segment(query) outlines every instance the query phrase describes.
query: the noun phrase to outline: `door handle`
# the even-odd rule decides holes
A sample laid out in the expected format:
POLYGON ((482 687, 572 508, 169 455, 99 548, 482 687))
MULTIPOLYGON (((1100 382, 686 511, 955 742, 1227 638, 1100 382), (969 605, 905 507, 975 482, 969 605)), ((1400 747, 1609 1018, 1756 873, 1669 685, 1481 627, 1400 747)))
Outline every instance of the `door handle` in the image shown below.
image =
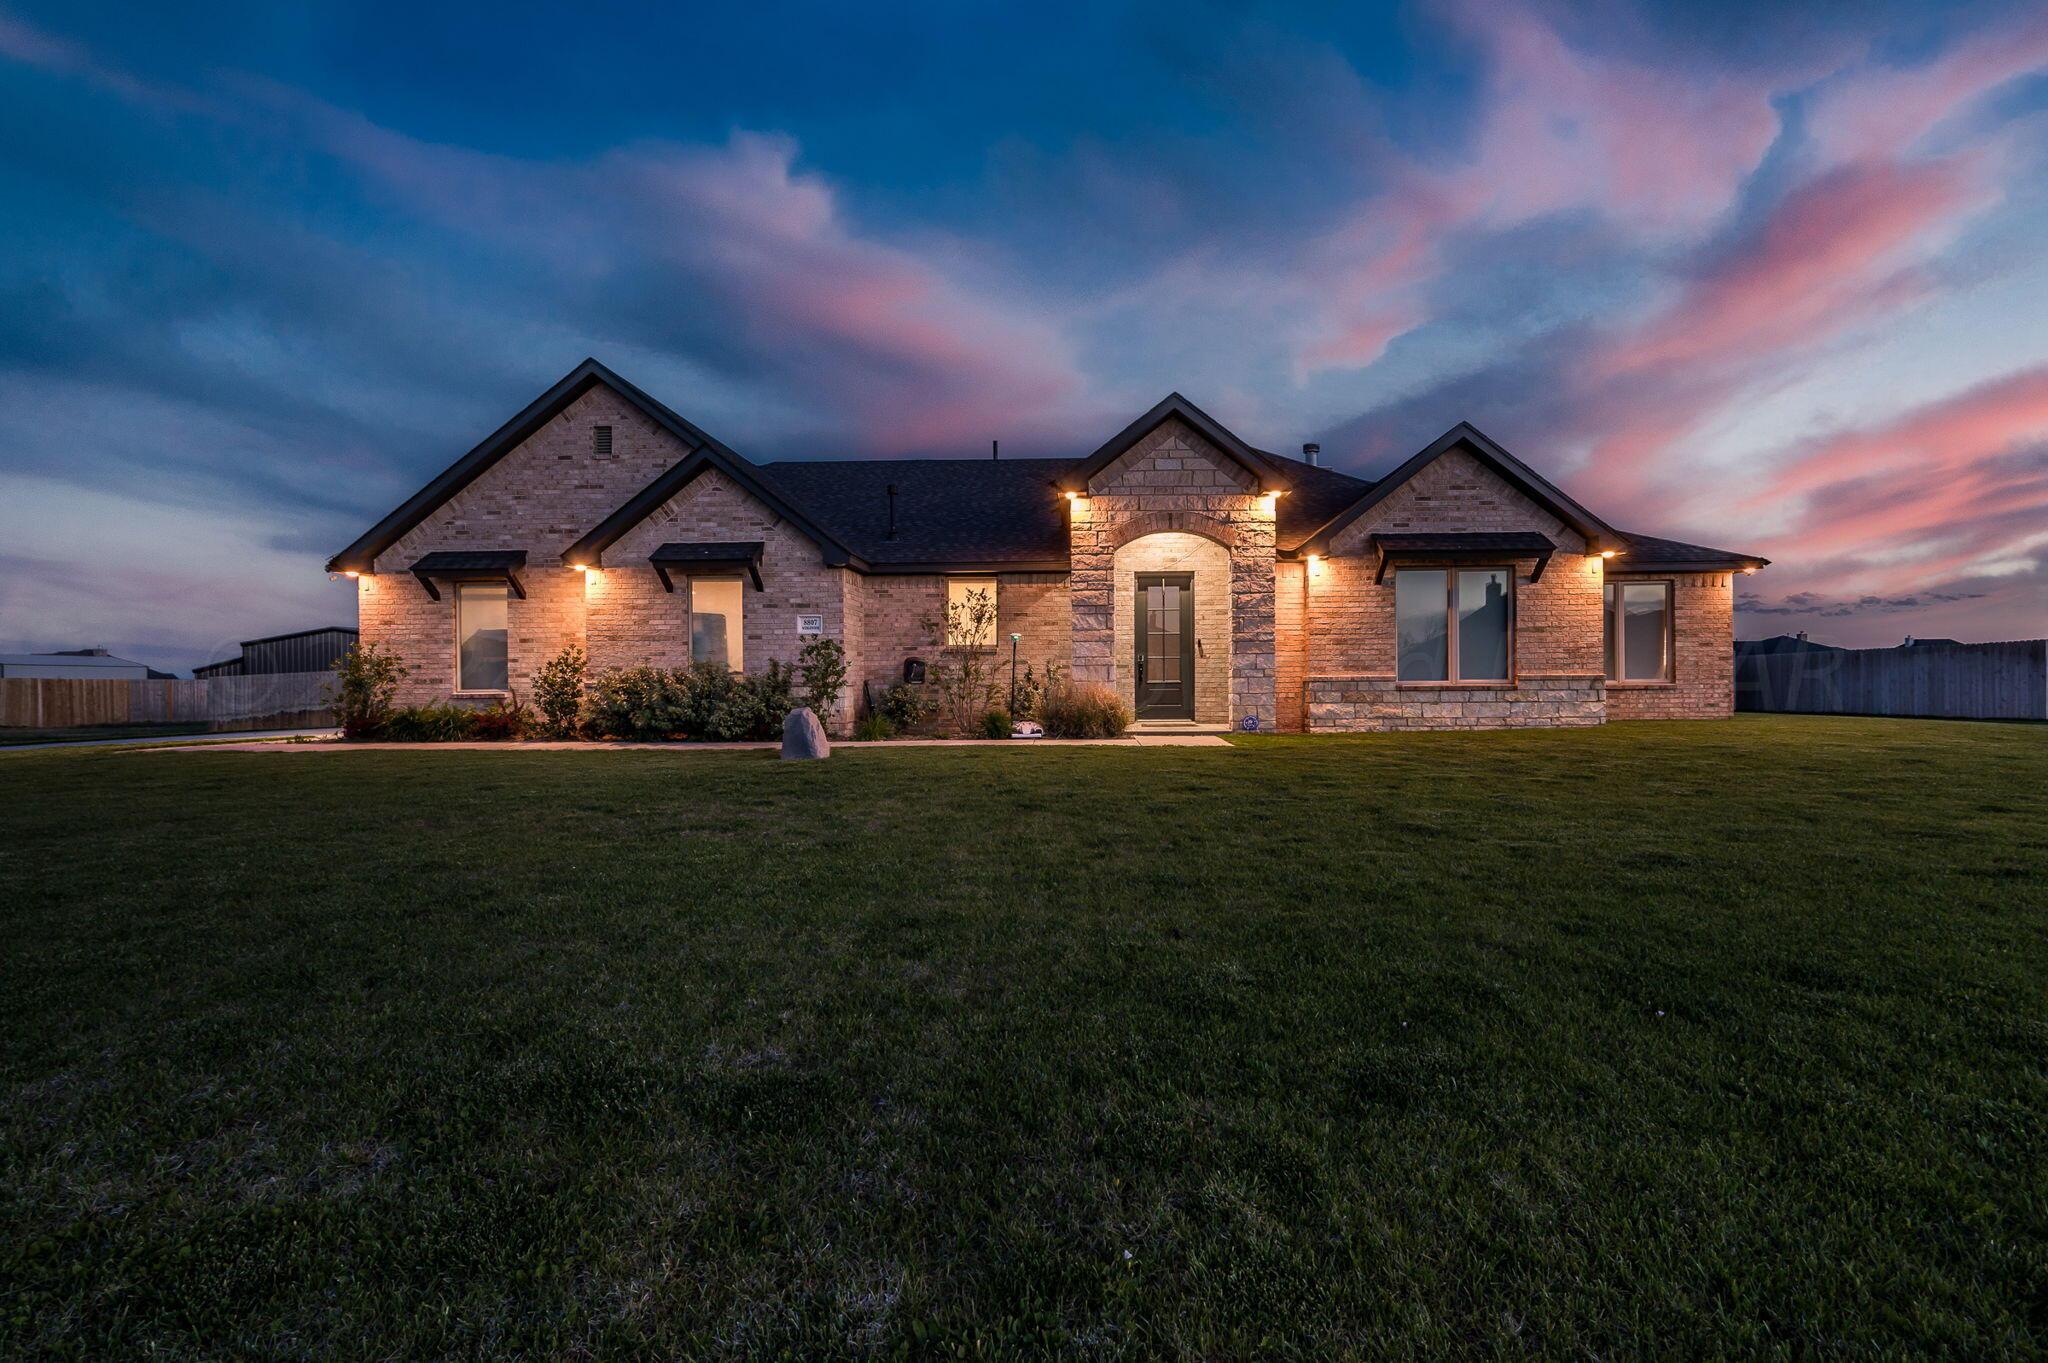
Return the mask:
POLYGON ((1142 683, 1145 679, 1146 665, 1146 659, 1141 653, 1136 660, 1136 669, 1135 673, 1137 681, 1142 683))

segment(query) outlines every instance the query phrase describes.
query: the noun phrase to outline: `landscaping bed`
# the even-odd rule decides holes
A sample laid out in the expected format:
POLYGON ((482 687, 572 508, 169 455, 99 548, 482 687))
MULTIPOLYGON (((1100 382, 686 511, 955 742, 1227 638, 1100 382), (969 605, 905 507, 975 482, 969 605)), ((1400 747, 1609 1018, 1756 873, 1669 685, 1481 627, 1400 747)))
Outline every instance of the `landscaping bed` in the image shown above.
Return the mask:
POLYGON ((2039 1355, 2048 1149, 2048 731, 2020 726, 1748 717, 1567 731, 1236 739, 1231 750, 1059 746, 1021 763, 987 747, 880 747, 858 762, 780 763, 768 752, 362 752, 348 762, 42 751, 0 757, 0 1356, 220 1358, 618 1357, 1335 1358, 1394 1356, 2039 1355))

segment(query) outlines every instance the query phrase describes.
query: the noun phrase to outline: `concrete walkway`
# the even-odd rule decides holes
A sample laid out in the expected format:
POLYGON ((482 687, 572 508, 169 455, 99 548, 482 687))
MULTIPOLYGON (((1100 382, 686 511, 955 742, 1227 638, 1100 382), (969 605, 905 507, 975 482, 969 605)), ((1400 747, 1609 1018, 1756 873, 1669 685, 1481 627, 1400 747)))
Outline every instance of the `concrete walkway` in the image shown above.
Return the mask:
POLYGON ((237 750, 254 750, 260 742, 299 738, 337 740, 340 730, 332 728, 317 728, 212 734, 164 735, 149 737, 107 738, 84 740, 62 740, 21 744, 0 744, 0 752, 37 750, 49 748, 124 747, 131 746, 225 746, 237 750))
MULTIPOLYGON (((312 743, 208 743, 207 751, 267 753, 331 753, 377 751, 484 751, 507 752, 562 751, 658 751, 675 753, 749 751, 779 751, 779 742, 626 742, 536 741, 417 743, 343 742, 337 740, 312 743)), ((870 742, 834 741, 833 755, 905 748, 960 748, 969 747, 1023 749, 1046 747, 1104 746, 1231 747, 1224 739, 1211 735, 1127 735, 1114 738, 1070 740, 905 739, 870 742)))

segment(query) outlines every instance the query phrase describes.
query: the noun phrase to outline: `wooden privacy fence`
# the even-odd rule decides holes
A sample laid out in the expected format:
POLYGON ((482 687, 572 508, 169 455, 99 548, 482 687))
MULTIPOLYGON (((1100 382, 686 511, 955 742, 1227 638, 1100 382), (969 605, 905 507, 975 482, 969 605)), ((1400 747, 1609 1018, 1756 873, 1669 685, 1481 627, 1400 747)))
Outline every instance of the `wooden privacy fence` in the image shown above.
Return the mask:
POLYGON ((175 722, 205 723, 219 731, 324 725, 334 722, 323 692, 334 677, 328 672, 217 677, 193 680, 104 680, 0 678, 0 727, 49 728, 175 722))
POLYGON ((1748 711, 1992 719, 2048 719, 2048 639, 2005 642, 1856 650, 1811 650, 1769 655, 1738 656, 1736 664, 1736 709, 1748 711))

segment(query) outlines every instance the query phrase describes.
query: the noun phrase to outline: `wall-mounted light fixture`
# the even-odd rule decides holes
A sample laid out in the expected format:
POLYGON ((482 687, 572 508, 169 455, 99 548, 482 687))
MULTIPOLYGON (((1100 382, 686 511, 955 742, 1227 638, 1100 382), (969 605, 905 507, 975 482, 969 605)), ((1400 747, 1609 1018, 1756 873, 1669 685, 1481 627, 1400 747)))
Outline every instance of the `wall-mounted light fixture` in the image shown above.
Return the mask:
POLYGON ((1599 556, 1603 559, 1612 559, 1616 557, 1618 551, 1609 549, 1601 551, 1599 556))

